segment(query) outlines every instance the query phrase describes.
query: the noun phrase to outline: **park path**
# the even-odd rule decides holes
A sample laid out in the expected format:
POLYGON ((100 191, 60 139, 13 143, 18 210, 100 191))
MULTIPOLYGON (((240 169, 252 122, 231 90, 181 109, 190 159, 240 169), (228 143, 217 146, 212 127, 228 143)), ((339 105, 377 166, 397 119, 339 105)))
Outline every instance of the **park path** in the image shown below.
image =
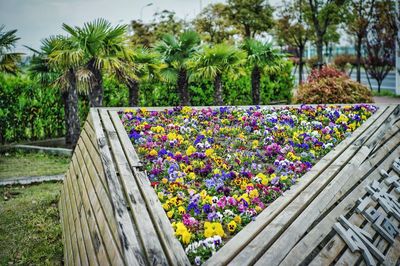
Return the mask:
POLYGON ((387 96, 375 96, 373 97, 376 104, 400 104, 400 98, 391 97, 387 96))

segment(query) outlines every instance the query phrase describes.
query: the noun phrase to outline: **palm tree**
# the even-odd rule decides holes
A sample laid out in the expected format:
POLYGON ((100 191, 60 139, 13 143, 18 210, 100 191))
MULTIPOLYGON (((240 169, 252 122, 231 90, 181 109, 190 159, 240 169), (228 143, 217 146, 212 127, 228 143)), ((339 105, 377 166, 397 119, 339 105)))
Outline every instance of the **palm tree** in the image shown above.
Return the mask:
POLYGON ((78 82, 88 87, 88 93, 91 106, 96 107, 102 106, 103 94, 103 70, 115 71, 122 70, 127 67, 125 62, 121 56, 126 54, 126 34, 127 25, 118 25, 114 27, 106 19, 98 19, 91 22, 85 23, 83 27, 72 27, 63 23, 63 29, 71 35, 71 41, 72 45, 68 49, 64 50, 55 56, 63 58, 70 57, 69 61, 78 61, 83 68, 80 69, 78 82))
POLYGON ((32 75, 38 78, 42 84, 49 85, 59 88, 64 105, 64 112, 66 132, 66 143, 74 148, 79 138, 80 130, 80 121, 78 111, 78 98, 77 87, 76 68, 77 66, 75 62, 69 60, 69 58, 63 58, 55 56, 61 50, 69 49, 72 44, 70 39, 63 36, 53 36, 46 39, 42 40, 42 45, 39 51, 30 48, 34 53, 31 62, 29 70, 32 75))
POLYGON ((188 67, 188 63, 194 54, 198 51, 200 43, 200 36, 195 31, 184 31, 177 39, 175 36, 168 34, 164 35, 161 41, 156 44, 155 49, 161 54, 163 61, 169 66, 163 70, 162 74, 165 79, 172 82, 177 82, 177 90, 180 96, 181 101, 181 105, 190 105, 190 100, 188 88, 189 82, 188 67))
POLYGON ((149 80, 157 76, 158 76, 160 70, 166 66, 159 61, 160 54, 153 52, 146 48, 138 48, 129 53, 127 61, 128 66, 124 68, 117 69, 116 73, 115 73, 118 80, 126 84, 128 88, 129 92, 129 106, 138 106, 139 94, 139 90, 140 82, 145 80, 149 80))
POLYGON ((214 79, 214 94, 215 92, 214 101, 215 105, 223 105, 223 96, 222 98, 223 86, 222 79, 224 74, 233 73, 240 74, 242 70, 241 65, 245 62, 246 56, 246 52, 235 47, 236 46, 225 44, 218 44, 211 47, 204 48, 203 52, 198 54, 194 59, 191 67, 194 73, 193 76, 196 78, 205 78, 214 79))
POLYGON ((17 30, 4 31, 5 26, 3 24, 0 28, 0 72, 14 74, 18 73, 18 63, 21 59, 22 53, 17 53, 11 51, 15 46, 16 43, 20 38, 16 36, 17 30))
POLYGON ((271 43, 263 43, 259 41, 252 39, 246 39, 241 48, 247 52, 247 61, 251 68, 251 73, 252 101, 254 105, 260 104, 261 98, 260 86, 261 80, 261 75, 279 69, 281 65, 281 61, 280 60, 282 57, 278 50, 273 49, 271 43))

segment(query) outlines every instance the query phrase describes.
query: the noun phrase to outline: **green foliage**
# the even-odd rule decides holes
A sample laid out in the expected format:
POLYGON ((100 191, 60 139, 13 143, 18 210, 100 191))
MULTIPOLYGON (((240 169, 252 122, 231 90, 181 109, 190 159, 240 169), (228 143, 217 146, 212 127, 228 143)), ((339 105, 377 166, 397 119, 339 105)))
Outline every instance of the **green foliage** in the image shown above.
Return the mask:
POLYGON ((196 31, 200 33, 202 37, 206 42, 215 43, 220 43, 230 41, 234 34, 240 33, 239 31, 232 27, 231 23, 229 21, 227 16, 229 8, 228 6, 222 3, 214 3, 216 4, 211 4, 204 8, 201 13, 197 16, 193 22, 196 31))
POLYGON ((39 185, 25 186, 1 187, 0 192, 0 265, 62 265, 63 255, 62 236, 59 213, 57 206, 61 187, 61 183, 44 183, 39 185))
MULTIPOLYGON (((285 61, 279 71, 268 75, 264 75, 261 79, 261 104, 265 105, 272 102, 281 101, 290 102, 294 81, 291 71, 293 66, 289 61, 285 61)), ((140 88, 140 106, 175 106, 179 104, 179 97, 175 87, 170 84, 162 82, 144 82, 140 88)), ((223 78, 223 97, 225 105, 252 105, 250 75, 246 75, 238 77, 233 72, 223 78)), ((212 80, 203 80, 190 83, 189 90, 191 97, 191 102, 193 106, 209 106, 213 105, 214 99, 214 85, 212 80)))
POLYGON ((217 75, 221 75, 227 73, 232 73, 235 71, 237 73, 241 71, 241 66, 245 61, 247 53, 239 49, 232 45, 224 44, 218 44, 209 47, 205 47, 198 55, 194 57, 192 63, 194 64, 191 66, 193 73, 193 77, 197 79, 214 79, 217 75))
POLYGON ((0 72, 14 74, 18 73, 18 64, 21 59, 21 53, 12 52, 12 48, 14 48, 16 43, 20 38, 16 36, 17 30, 4 31, 4 26, 0 26, 0 72))
POLYGON ((62 136, 64 129, 64 123, 63 106, 58 92, 50 88, 41 85, 25 76, 12 76, 0 75, 0 142, 9 142, 27 139, 38 139, 52 137, 62 136))
POLYGON ((104 82, 104 99, 103 99, 105 103, 108 107, 115 107, 128 106, 128 90, 126 86, 115 79, 111 77, 105 77, 104 82))
POLYGON ((254 38, 256 34, 262 34, 266 32, 272 28, 273 24, 273 8, 269 5, 267 1, 261 0, 228 0, 227 14, 231 24, 237 28, 241 33, 243 37, 248 38, 254 38))

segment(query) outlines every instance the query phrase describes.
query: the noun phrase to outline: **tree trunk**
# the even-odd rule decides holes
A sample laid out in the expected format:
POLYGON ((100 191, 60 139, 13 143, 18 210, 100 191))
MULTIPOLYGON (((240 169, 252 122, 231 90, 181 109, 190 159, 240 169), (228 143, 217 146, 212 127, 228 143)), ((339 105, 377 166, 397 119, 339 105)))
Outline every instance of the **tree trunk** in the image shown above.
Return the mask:
POLYGON ((357 37, 356 46, 356 78, 357 82, 360 82, 361 80, 361 55, 362 43, 362 39, 361 37, 357 37))
POLYGON ((251 32, 250 26, 246 25, 244 25, 245 34, 245 38, 247 38, 247 39, 252 37, 251 32))
POLYGON ((190 105, 190 101, 188 89, 188 84, 187 73, 185 69, 182 69, 179 71, 178 82, 177 86, 178 85, 177 89, 178 93, 180 96, 181 105, 184 106, 188 106, 190 105))
POLYGON ((300 46, 299 49, 299 84, 302 84, 303 82, 303 70, 304 62, 303 58, 304 50, 304 46, 300 46))
POLYGON ((76 80, 75 71, 72 69, 70 69, 68 75, 68 81, 69 85, 67 89, 67 98, 66 103, 68 111, 67 110, 68 115, 67 120, 67 127, 66 140, 68 140, 70 145, 74 148, 79 138, 80 130, 80 121, 78 111, 78 95, 76 85, 76 80))
POLYGON ((318 60, 318 67, 321 68, 323 64, 323 39, 321 35, 317 33, 318 34, 316 44, 318 60))
POLYGON ((100 107, 102 106, 103 96, 102 75, 100 69, 98 69, 95 65, 95 60, 93 59, 91 60, 90 60, 88 64, 88 68, 91 72, 93 76, 91 80, 92 84, 91 83, 91 88, 89 92, 89 96, 90 106, 93 107, 100 107))
POLYGON ((129 78, 126 84, 129 90, 129 106, 133 107, 138 106, 139 88, 139 84, 137 80, 129 78))
POLYGON ((220 106, 224 104, 223 102, 223 98, 222 93, 223 95, 222 75, 220 73, 216 75, 214 82, 215 95, 214 96, 214 103, 216 106, 220 106))
POLYGON ((68 88, 67 90, 63 90, 61 93, 61 96, 64 107, 64 116, 65 134, 65 140, 66 144, 70 144, 71 142, 71 137, 68 133, 69 129, 69 115, 68 100, 67 102, 68 96, 68 88))
POLYGON ((255 65, 252 70, 251 76, 252 90, 252 99, 253 105, 259 105, 261 101, 260 96, 260 82, 261 76, 259 68, 257 65, 255 65))

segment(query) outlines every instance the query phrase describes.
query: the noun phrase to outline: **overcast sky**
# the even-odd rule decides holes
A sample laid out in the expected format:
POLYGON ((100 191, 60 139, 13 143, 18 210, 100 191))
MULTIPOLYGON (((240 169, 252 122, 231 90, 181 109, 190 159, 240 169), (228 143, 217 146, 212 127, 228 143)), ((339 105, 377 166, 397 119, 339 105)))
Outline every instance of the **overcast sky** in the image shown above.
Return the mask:
POLYGON ((129 23, 132 19, 140 19, 142 13, 143 21, 149 21, 154 13, 165 9, 172 10, 181 18, 191 19, 200 12, 200 7, 205 6, 210 3, 221 2, 221 0, 124 0, 20 0, 0 0, 0 25, 5 25, 7 30, 14 29, 18 30, 17 34, 21 39, 17 44, 17 50, 27 52, 27 49, 22 46, 25 45, 35 48, 40 48, 40 40, 51 35, 64 33, 61 28, 62 23, 80 26, 85 22, 93 20, 97 18, 102 17, 108 20, 113 24, 129 23), (152 3, 151 7, 145 5, 152 3))

